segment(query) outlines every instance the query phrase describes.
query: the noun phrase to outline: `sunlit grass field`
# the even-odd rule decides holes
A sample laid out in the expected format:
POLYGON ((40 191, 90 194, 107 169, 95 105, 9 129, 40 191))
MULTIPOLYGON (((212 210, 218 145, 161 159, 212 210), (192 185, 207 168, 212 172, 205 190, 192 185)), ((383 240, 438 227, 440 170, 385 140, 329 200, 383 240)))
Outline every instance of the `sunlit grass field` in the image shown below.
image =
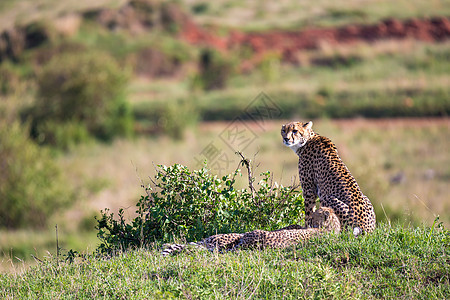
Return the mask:
POLYGON ((89 256, 76 259, 75 263, 58 262, 54 256, 35 267, 16 274, 0 274, 0 298, 61 298, 156 299, 253 299, 404 299, 446 299, 450 296, 449 267, 449 232, 436 227, 432 229, 422 227, 411 229, 396 225, 391 227, 384 223, 371 234, 355 239, 352 234, 330 235, 287 249, 245 250, 220 254, 200 250, 171 257, 162 257, 158 248, 142 249, 120 253, 110 259, 98 259, 89 256))

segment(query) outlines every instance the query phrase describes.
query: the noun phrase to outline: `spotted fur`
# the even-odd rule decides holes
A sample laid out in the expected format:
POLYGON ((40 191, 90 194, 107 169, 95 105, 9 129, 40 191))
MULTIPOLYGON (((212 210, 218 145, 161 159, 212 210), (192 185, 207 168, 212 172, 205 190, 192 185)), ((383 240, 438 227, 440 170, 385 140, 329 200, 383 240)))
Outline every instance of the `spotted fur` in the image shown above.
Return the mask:
POLYGON ((240 238, 239 242, 234 249, 240 248, 264 248, 268 247, 273 248, 285 248, 308 240, 314 236, 329 232, 339 233, 341 228, 339 219, 331 208, 325 207, 321 207, 313 213, 307 221, 307 227, 302 227, 298 225, 291 225, 278 230, 272 231, 257 230, 246 233, 240 238))
POLYGON ((283 139, 283 143, 294 151, 299 157, 298 170, 299 168, 299 176, 305 201, 305 215, 307 219, 311 215, 316 204, 316 199, 319 198, 321 206, 331 207, 338 216, 342 226, 347 227, 352 227, 355 236, 362 232, 371 232, 374 230, 376 221, 374 209, 370 201, 361 191, 355 179, 339 156, 336 147, 331 140, 323 136, 316 134, 312 129, 312 122, 305 123, 297 122, 292 122, 282 126, 281 133, 283 139))
POLYGON ((321 207, 313 213, 307 221, 307 226, 312 228, 308 228, 297 225, 291 225, 278 230, 272 231, 257 230, 241 234, 236 233, 224 234, 219 234, 208 237, 199 242, 195 242, 188 244, 165 244, 162 253, 163 257, 180 252, 186 249, 188 245, 198 248, 205 248, 211 251, 216 250, 220 252, 227 251, 233 251, 239 248, 263 248, 267 247, 276 248, 283 248, 306 241, 313 236, 329 232, 339 233, 341 228, 339 219, 331 208, 321 207))
POLYGON ((206 238, 198 242, 192 242, 188 244, 167 244, 163 245, 164 248, 162 252, 162 256, 166 256, 180 252, 186 249, 188 245, 190 245, 196 248, 203 248, 212 251, 216 250, 221 252, 233 249, 238 243, 243 234, 235 233, 230 233, 228 234, 217 234, 206 238))

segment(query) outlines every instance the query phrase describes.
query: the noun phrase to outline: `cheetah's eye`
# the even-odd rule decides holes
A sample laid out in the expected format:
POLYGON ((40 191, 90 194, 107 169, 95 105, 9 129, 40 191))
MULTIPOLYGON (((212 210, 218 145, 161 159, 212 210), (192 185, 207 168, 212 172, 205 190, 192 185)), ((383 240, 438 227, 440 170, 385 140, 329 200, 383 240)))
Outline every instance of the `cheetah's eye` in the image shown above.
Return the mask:
POLYGON ((293 134, 297 134, 298 132, 298 130, 293 130, 293 134))

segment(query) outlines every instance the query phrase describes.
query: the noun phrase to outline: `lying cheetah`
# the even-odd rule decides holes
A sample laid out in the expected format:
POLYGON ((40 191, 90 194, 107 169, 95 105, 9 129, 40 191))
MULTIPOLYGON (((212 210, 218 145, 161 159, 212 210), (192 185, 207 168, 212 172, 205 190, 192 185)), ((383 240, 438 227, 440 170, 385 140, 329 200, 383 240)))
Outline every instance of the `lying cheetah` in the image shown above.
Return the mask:
POLYGON ((297 122, 292 122, 282 126, 281 133, 283 139, 283 143, 294 151, 299 157, 298 170, 299 168, 299 176, 305 201, 305 217, 310 216, 316 204, 316 199, 319 198, 321 205, 333 208, 339 218, 341 225, 345 227, 349 226, 353 228, 353 232, 356 237, 363 232, 370 232, 374 230, 376 221, 374 209, 370 201, 361 191, 355 179, 339 156, 336 148, 330 139, 315 133, 312 129, 312 122, 305 123, 297 122))
POLYGON ((246 233, 240 238, 239 243, 235 246, 233 250, 240 247, 245 248, 251 247, 256 248, 263 248, 267 247, 274 248, 285 248, 308 240, 313 236, 322 234, 326 232, 330 232, 339 233, 341 229, 339 219, 331 208, 325 207, 321 207, 313 213, 307 222, 307 228, 296 225, 292 225, 278 230, 272 231, 257 230, 246 233))
MULTIPOLYGON (((217 250, 221 252, 224 251, 233 251, 239 248, 257 248, 261 249, 266 247, 277 248, 284 248, 306 241, 312 237, 327 232, 340 233, 340 223, 338 218, 331 208, 321 207, 313 213, 307 221, 308 228, 302 227, 298 225, 292 225, 278 230, 272 231, 257 230, 241 234, 236 233, 224 234, 219 234, 208 237, 199 242, 190 243, 192 246, 205 248, 211 251, 217 250)), ((161 254, 165 256, 179 252, 186 248, 187 244, 166 244, 164 249, 161 254)))

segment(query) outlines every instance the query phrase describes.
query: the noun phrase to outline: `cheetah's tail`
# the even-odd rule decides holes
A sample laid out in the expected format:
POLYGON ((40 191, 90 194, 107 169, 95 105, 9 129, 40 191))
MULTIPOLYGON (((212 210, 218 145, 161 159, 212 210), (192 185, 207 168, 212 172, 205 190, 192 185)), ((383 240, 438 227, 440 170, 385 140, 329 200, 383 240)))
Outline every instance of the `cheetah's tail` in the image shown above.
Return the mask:
POLYGON ((163 257, 173 255, 182 251, 186 246, 186 244, 164 244, 163 246, 164 248, 161 253, 163 257))
POLYGON ((192 245, 196 247, 201 247, 203 246, 199 243, 195 242, 192 242, 188 244, 164 244, 163 247, 164 247, 161 253, 164 257, 177 254, 181 252, 187 248, 189 246, 187 245, 192 245))

